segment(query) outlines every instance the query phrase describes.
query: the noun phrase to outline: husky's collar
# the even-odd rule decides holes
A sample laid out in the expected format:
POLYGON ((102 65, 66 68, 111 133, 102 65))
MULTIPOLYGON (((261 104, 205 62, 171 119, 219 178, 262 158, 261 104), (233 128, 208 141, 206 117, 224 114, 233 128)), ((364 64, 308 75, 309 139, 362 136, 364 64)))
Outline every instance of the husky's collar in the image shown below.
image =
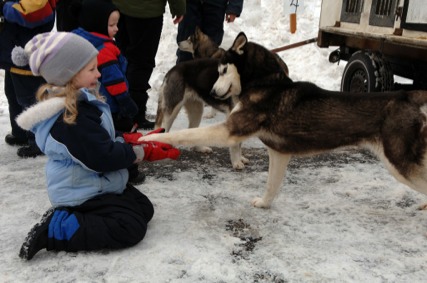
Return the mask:
POLYGON ((19 126, 25 130, 29 130, 33 128, 37 124, 47 119, 48 119, 56 114, 60 111, 64 109, 65 105, 65 97, 54 97, 38 103, 32 106, 27 109, 16 118, 16 121, 19 126))

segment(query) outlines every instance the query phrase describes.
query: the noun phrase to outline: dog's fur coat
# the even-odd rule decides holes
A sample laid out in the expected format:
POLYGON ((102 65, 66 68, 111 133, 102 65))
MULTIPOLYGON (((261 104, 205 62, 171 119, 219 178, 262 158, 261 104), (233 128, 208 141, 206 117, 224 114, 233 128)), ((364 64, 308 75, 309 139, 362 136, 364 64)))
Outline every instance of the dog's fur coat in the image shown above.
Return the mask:
POLYGON ((277 61, 273 59, 271 53, 261 46, 247 41, 246 36, 242 33, 237 36, 232 46, 223 57, 220 69, 220 76, 213 89, 216 95, 224 98, 233 94, 230 90, 235 83, 241 85, 240 100, 224 123, 202 128, 182 130, 172 133, 145 136, 140 140, 155 140, 176 145, 189 145, 234 146, 251 137, 257 136, 267 147, 269 155, 269 172, 266 190, 262 198, 255 198, 251 203, 257 207, 269 207, 277 194, 283 179, 288 163, 293 155, 304 155, 326 152, 336 148, 348 146, 365 146, 378 156, 388 170, 397 180, 422 193, 427 194, 426 139, 427 95, 427 91, 405 91, 382 93, 354 94, 328 91, 306 82, 294 82, 277 72, 277 61), (236 70, 240 76, 240 80, 230 81, 227 77, 236 70))

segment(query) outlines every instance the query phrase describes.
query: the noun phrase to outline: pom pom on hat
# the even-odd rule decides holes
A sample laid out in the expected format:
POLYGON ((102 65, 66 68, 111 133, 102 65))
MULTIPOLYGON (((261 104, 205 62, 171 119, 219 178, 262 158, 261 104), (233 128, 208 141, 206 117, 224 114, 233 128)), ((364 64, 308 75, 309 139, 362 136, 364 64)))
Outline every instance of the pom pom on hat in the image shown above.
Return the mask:
POLYGON ((41 75, 48 83, 63 87, 69 81, 98 54, 98 50, 88 41, 82 37, 73 33, 65 32, 51 32, 35 35, 25 46, 24 53, 21 48, 15 47, 13 52, 12 59, 17 66, 24 66, 18 63, 24 63, 26 58, 31 70, 34 75, 41 75))
POLYGON ((12 60, 12 62, 17 66, 21 66, 19 67, 25 66, 29 64, 29 58, 27 54, 23 48, 19 46, 15 46, 12 50, 11 56, 12 60))

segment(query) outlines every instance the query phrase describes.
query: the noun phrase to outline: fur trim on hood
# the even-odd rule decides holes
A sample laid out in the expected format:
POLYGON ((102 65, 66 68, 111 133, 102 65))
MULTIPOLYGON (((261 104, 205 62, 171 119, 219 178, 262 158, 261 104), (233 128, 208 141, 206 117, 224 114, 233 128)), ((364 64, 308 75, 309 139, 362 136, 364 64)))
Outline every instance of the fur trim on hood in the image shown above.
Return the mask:
POLYGON ((59 112, 65 108, 65 97, 54 97, 38 103, 32 106, 27 109, 16 118, 16 121, 19 126, 25 130, 30 130, 37 124, 51 117, 59 112))

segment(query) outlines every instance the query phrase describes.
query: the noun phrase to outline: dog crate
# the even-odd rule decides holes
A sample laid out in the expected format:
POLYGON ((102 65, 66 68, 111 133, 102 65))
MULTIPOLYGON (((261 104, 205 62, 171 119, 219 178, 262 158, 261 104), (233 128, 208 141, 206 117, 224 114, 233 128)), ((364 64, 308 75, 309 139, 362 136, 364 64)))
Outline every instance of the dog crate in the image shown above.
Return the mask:
POLYGON ((341 86, 341 91, 361 92, 384 91, 396 89, 427 89, 427 1, 423 0, 323 0, 322 3, 317 43, 319 47, 339 47, 329 55, 329 61, 333 63, 343 60, 347 61, 342 77, 341 86), (394 75, 411 79, 413 84, 399 84, 394 82, 394 75))

